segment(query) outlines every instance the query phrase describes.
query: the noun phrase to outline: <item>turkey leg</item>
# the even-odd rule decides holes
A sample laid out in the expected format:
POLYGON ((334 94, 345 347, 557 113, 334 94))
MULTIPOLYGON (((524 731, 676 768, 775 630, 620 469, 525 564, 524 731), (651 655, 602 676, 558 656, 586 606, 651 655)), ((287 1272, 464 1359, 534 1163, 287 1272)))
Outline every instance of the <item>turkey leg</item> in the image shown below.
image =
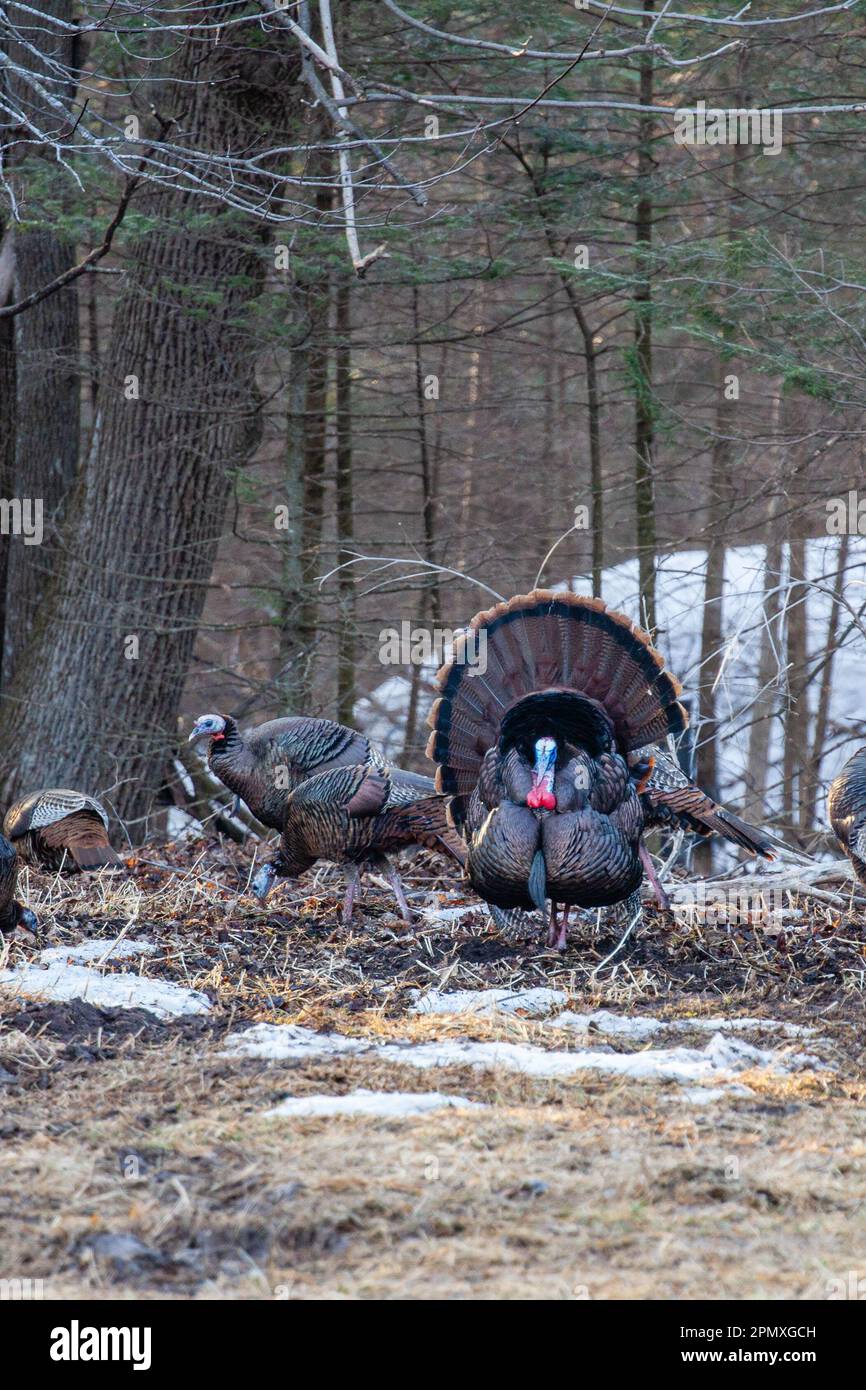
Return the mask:
POLYGON ((661 884, 656 873, 652 858, 642 839, 639 843, 639 857, 645 873, 654 891, 659 908, 663 911, 670 912, 671 906, 669 898, 661 884))
POLYGON ((386 860, 385 865, 386 876, 397 901, 403 921, 410 926, 414 919, 408 904, 400 877, 390 862, 386 860))
POLYGON ((358 865, 350 862, 343 865, 343 869, 346 885, 346 891, 344 901, 342 919, 344 925, 350 925, 353 916, 355 899, 360 881, 360 870, 358 865))
POLYGON ((547 945, 563 953, 567 948, 567 932, 569 913, 569 908, 567 904, 561 905, 559 921, 557 918, 557 905, 551 900, 550 909, 550 922, 547 935, 547 945))

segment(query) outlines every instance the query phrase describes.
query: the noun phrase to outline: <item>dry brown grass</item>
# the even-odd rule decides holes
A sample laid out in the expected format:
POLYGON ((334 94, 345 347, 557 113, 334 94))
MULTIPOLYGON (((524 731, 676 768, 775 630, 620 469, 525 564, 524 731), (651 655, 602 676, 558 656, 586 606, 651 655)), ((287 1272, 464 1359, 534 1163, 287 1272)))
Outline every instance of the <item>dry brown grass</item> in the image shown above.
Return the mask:
MULTIPOLYGON (((479 918, 398 931, 386 896, 368 888, 364 916, 351 932, 338 925, 339 882, 328 870, 261 913, 241 891, 250 865, 240 851, 209 851, 177 875, 140 863, 127 880, 34 878, 29 891, 56 944, 123 933, 156 941, 163 949, 132 967, 205 990, 215 1003, 209 1018, 162 1025, 144 1013, 118 1016, 85 1007, 0 1003, 0 1065, 14 1080, 0 1088, 0 1276, 43 1278, 48 1297, 569 1298, 822 1297, 830 1280, 862 1269, 866 1218, 866 1075, 861 1064, 865 925, 857 916, 806 901, 808 929, 779 942, 760 931, 665 924, 652 916, 619 959, 598 976, 592 973, 617 941, 617 930, 589 922, 560 960, 530 941, 503 941, 479 918), (596 1075, 556 1082, 455 1067, 425 1073, 366 1056, 271 1064, 222 1056, 224 1034, 254 1021, 286 1022, 378 1038, 504 1037, 551 1046, 550 1033, 526 1018, 408 1016, 412 989, 539 985, 561 987, 583 1010, 600 1006, 679 1018, 734 1012, 812 1024, 831 1071, 744 1074, 753 1095, 693 1108, 673 1085, 635 1083, 596 1075), (262 1113, 287 1094, 340 1093, 359 1088, 441 1091, 483 1103, 486 1108, 401 1120, 268 1119, 262 1113), (141 1247, 105 1243, 117 1234, 136 1237, 141 1247)), ((418 889, 443 889, 442 864, 420 854, 406 874, 418 889)), ((34 953, 32 943, 14 941, 4 950, 10 964, 34 953)))

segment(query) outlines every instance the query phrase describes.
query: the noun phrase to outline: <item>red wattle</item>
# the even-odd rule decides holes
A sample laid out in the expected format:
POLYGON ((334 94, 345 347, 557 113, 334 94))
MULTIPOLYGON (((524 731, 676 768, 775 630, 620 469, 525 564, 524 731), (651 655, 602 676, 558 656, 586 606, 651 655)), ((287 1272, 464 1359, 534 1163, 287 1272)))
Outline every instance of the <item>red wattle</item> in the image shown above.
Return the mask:
POLYGON ((534 786, 527 795, 526 803, 529 808, 534 809, 543 809, 554 810, 556 807, 556 800, 554 794, 545 788, 534 786))

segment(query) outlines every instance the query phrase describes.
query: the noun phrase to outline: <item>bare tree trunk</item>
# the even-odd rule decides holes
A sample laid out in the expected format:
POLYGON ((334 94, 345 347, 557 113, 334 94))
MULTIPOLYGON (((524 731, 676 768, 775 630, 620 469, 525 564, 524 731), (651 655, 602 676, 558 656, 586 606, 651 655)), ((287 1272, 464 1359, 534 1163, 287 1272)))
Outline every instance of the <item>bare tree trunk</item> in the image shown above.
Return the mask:
POLYGON ((729 452, 723 440, 716 439, 713 449, 713 460, 711 474, 709 523, 702 624, 699 714, 700 718, 700 734, 697 751, 697 779, 703 789, 715 799, 719 798, 716 716, 716 687, 722 669, 724 624, 724 585, 726 546, 724 528, 727 521, 729 452))
POLYGON ((801 793, 801 814, 800 829, 807 833, 814 826, 818 792, 821 781, 821 763, 828 731, 834 657, 838 640, 843 598, 846 584, 846 571, 850 546, 850 535, 846 530, 840 538, 838 568, 835 578, 828 622, 821 680, 810 754, 804 764, 801 793))
POLYGON ((782 505, 783 471, 783 448, 780 437, 782 418, 781 383, 772 402, 772 432, 776 441, 770 451, 769 463, 773 471, 775 485, 767 509, 767 541, 764 566, 763 593, 763 625, 761 630, 757 677, 757 697, 753 708, 749 739, 748 770, 744 814, 750 821, 760 823, 766 814, 772 722, 779 712, 777 685, 780 674, 782 644, 780 618, 782 608, 781 577, 783 558, 782 536, 779 519, 782 505))
POLYGON ((759 823, 765 817, 768 783, 770 742, 772 722, 778 711, 778 699, 774 691, 774 679, 779 675, 779 615, 781 610, 780 577, 783 556, 781 539, 772 537, 767 544, 764 573, 763 628, 761 633, 757 680, 758 696, 753 707, 749 743, 747 792, 744 803, 744 814, 748 820, 759 823))
POLYGON ((473 501, 477 421, 476 408, 480 394, 481 352, 473 347, 470 351, 468 378, 469 410, 467 415, 465 431, 466 451, 460 509, 457 569, 466 572, 470 550, 470 529, 473 501))
MULTIPOLYGON (((423 533, 422 541, 424 557, 430 563, 436 563, 436 487, 429 440, 427 414, 425 407, 423 363, 421 349, 421 321, 419 288, 414 284, 412 294, 415 352, 415 390, 421 485, 421 510, 423 533)), ((403 744, 403 761, 408 761, 416 753, 420 696, 423 674, 421 666, 416 662, 411 669, 409 696, 403 744)), ((429 618, 434 626, 441 624, 441 591, 436 574, 431 572, 429 583, 421 590, 415 618, 419 625, 429 618)))
POLYGON ((786 825, 793 829, 795 824, 801 825, 804 790, 804 764, 808 754, 808 709, 806 697, 806 604, 807 588, 803 581, 805 570, 805 540, 797 539, 790 542, 790 579, 787 596, 786 647, 787 687, 785 714, 783 807, 786 825))
MULTIPOLYGON (((320 567, 324 506, 327 441, 327 404, 329 369, 328 337, 331 313, 331 288, 330 273, 326 267, 307 284, 307 316, 309 335, 306 350, 302 493, 301 541, 300 549, 302 594, 296 621, 296 638, 300 653, 300 665, 295 682, 299 707, 308 708, 312 697, 315 656, 319 633, 319 608, 315 583, 320 567)), ((310 176, 325 180, 333 175, 333 160, 329 151, 316 151, 310 161, 310 176)), ((331 187, 318 187, 315 204, 321 220, 329 215, 333 199, 331 187)), ((321 116, 311 138, 326 138, 329 132, 321 116)))
MULTIPOLYGON (((735 426, 733 382, 736 378, 729 373, 730 357, 721 350, 716 360, 715 383, 716 398, 714 439, 712 450, 707 528, 707 555, 702 623, 699 699, 699 735, 697 749, 697 782, 715 800, 721 799, 718 757, 717 689, 723 667, 725 561, 727 548, 726 536, 733 493, 730 481, 734 465, 732 438, 735 426)), ((739 203, 743 147, 736 147, 731 175, 733 194, 728 206, 727 227, 728 249, 733 243, 740 224, 739 203)), ((695 863, 700 872, 710 874, 713 866, 713 841, 708 838, 697 847, 695 863)), ((720 313, 725 324, 724 337, 730 339, 729 317, 727 305, 729 276, 725 275, 718 297, 720 313)), ((740 92, 738 105, 744 104, 740 92)))
POLYGON ((308 356, 305 343, 292 346, 288 373, 285 458, 280 496, 281 504, 286 507, 288 521, 282 541, 280 572, 279 620, 276 682, 279 693, 280 712, 284 714, 300 713, 303 709, 303 670, 306 658, 299 641, 298 620, 303 594, 301 555, 303 524, 304 435, 308 356))
MULTIPOLYGON (((601 404, 599 378, 599 356, 594 334, 576 288, 574 277, 570 272, 560 272, 559 278, 578 328, 583 346, 586 377, 590 478, 592 541, 592 574, 593 596, 601 596, 604 557, 604 491, 600 424, 601 404)), ((546 196, 544 181, 533 168, 520 149, 506 140, 505 144, 519 161, 530 182, 548 251, 554 260, 562 259, 562 248, 558 245, 546 196)))
MULTIPOLYGON (((55 542, 77 471, 80 425, 78 294, 74 284, 48 297, 14 319, 17 387, 17 424, 14 455, 7 496, 41 500, 44 534, 42 544, 30 546, 17 537, 9 547, 6 588, 7 617, 3 645, 3 685, 9 684, 33 626, 56 555, 55 542)), ((14 298, 20 300, 67 269, 74 262, 74 245, 47 228, 15 231, 11 238, 14 261, 14 298)))
MULTIPOLYGON (((433 482, 424 391, 423 368, 421 349, 421 322, 418 285, 413 287, 413 305, 415 348, 415 377, 420 469, 422 490, 422 502, 421 511, 423 535, 422 541, 424 557, 431 564, 436 563, 436 499, 433 482)), ((424 609, 429 612, 432 622, 437 625, 441 618, 441 596, 439 583, 435 576, 431 575, 429 598, 425 598, 424 609)))
MULTIPOLYGON (((337 343, 335 354, 336 394, 336 498, 338 541, 338 563, 350 560, 354 533, 352 433, 351 348, 351 287, 347 281, 336 290, 336 321, 337 343)), ((352 724, 356 694, 356 636, 355 585, 352 570, 340 570, 338 581, 340 604, 337 663, 337 715, 339 722, 352 724)))
MULTIPOLYGON (((0 487, 5 498, 14 495, 12 482, 15 454, 15 443, 17 423, 16 396, 16 367, 14 345, 14 320, 0 320, 0 487)), ((9 553, 13 540, 12 536, 0 534, 0 653, 5 639, 6 613, 6 577, 9 560, 9 553)), ((7 285, 0 284, 0 304, 7 302, 11 291, 11 273, 7 285)))
MULTIPOLYGON (((3 702, 0 724, 0 767, 5 796, 57 782, 104 794, 120 815, 139 822, 151 808, 177 735, 177 712, 230 490, 230 471, 246 461, 255 442, 258 410, 254 379, 257 338, 245 326, 245 312, 262 289, 262 231, 222 205, 176 189, 153 191, 146 205, 151 225, 131 248, 126 289, 116 309, 92 448, 82 468, 65 526, 63 564, 40 611, 33 635, 3 702)), ((266 148, 275 111, 273 90, 260 86, 262 47, 223 44, 215 31, 186 40, 174 59, 172 91, 187 139, 195 147, 258 153, 266 148)), ((287 109, 295 82, 283 81, 287 109)))
MULTIPOLYGON (((635 496, 641 620, 652 635, 657 625, 656 578, 655 459, 655 413, 652 401, 653 369, 652 346, 652 293, 650 260, 653 236, 653 205, 651 183, 654 166, 652 143, 655 132, 655 119, 648 109, 640 116, 638 126, 638 197, 635 222, 635 243, 638 279, 634 297, 635 305, 634 355, 635 369, 635 496)), ((642 107, 650 108, 654 101, 654 55, 647 52, 640 59, 639 101, 642 107)), ((643 0, 644 25, 649 26, 655 9, 655 0, 643 0)))
MULTIPOLYGON (((21 537, 6 538, 5 603, 2 650, 2 683, 7 686, 33 626, 54 561, 56 536, 77 470, 80 427, 78 288, 73 284, 17 315, 7 336, 15 358, 16 426, 4 482, 4 497, 38 500, 42 510, 43 539, 36 545, 25 545, 21 537)), ((78 83, 73 71, 80 63, 72 0, 47 0, 38 7, 43 18, 12 1, 8 15, 18 34, 6 43, 11 60, 32 72, 57 97, 71 103, 78 83), (68 74, 68 81, 58 81, 60 72, 68 74)), ((3 252, 11 276, 10 299, 19 302, 73 266, 76 246, 47 222, 40 222, 40 202, 36 195, 28 220, 7 229, 3 252)), ((63 123, 63 117, 12 72, 5 75, 9 90, 49 139, 63 123)), ((25 143, 10 150, 5 175, 26 189, 33 176, 45 177, 44 156, 52 157, 54 151, 25 143)))

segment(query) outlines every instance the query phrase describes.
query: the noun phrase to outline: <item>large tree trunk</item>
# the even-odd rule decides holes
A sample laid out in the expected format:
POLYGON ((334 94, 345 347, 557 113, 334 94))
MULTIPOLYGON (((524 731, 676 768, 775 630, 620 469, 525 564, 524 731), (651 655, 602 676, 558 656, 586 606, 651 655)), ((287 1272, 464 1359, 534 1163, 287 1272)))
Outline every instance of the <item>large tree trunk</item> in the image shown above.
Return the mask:
MULTIPOLYGON (((15 537, 8 550, 2 665, 3 687, 8 686, 35 621, 56 554, 56 536, 75 477, 78 459, 80 414, 78 295, 74 284, 46 298, 14 319, 17 400, 15 442, 6 496, 41 501, 44 537, 39 545, 25 545, 22 537, 15 537)), ((56 277, 74 262, 74 246, 47 227, 13 232, 11 239, 14 273, 13 299, 18 301, 56 277)))
MULTIPOLYGON (((336 428, 336 507, 338 538, 338 562, 344 564, 351 560, 354 532, 351 359, 351 285, 347 282, 340 285, 336 293, 336 319, 337 345, 335 354, 336 428)), ((340 607, 337 662, 337 721, 352 725, 356 695, 356 639, 355 584, 352 569, 341 569, 338 579, 340 607)))
MULTIPOLYGON (((14 347, 14 325, 12 320, 0 320, 0 488, 3 498, 13 496, 12 476, 14 464, 16 421, 16 369, 14 347)), ((5 592, 10 550, 14 539, 8 535, 0 534, 0 653, 5 639, 6 617, 5 592)), ((0 292, 0 304, 4 297, 0 292)))
MULTIPOLYGON (((319 253, 314 239, 307 238, 301 246, 312 268, 304 271, 308 335, 303 350, 306 358, 302 368, 305 384, 302 455, 300 547, 301 599, 288 623, 283 623, 283 647, 296 651, 296 668, 292 689, 292 708, 309 712, 313 692, 315 655, 320 636, 317 580, 320 570, 324 520, 327 420, 332 290, 330 269, 319 253)), ((329 150, 316 150, 309 160, 309 175, 321 181, 333 177, 333 157, 329 150)), ((317 188, 315 203, 319 221, 327 224, 334 196, 331 187, 323 183, 317 188)), ((318 113, 310 128, 310 139, 326 140, 330 133, 324 114, 318 113)))
MULTIPOLYGON (((29 636, 55 556, 56 536, 78 464, 80 413, 78 293, 75 283, 3 323, 4 352, 3 411, 4 456, 3 497, 38 501, 42 509, 43 538, 39 544, 25 545, 22 537, 3 538, 5 557, 0 561, 4 582, 2 641, 2 684, 6 686, 29 636)), ((33 147, 29 142, 10 146, 6 161, 6 175, 25 195, 26 220, 8 226, 3 248, 4 276, 3 303, 16 303, 52 281, 75 262, 75 244, 44 220, 38 193, 27 197, 30 184, 45 175, 44 156, 54 159, 53 145, 33 147)), ((81 61, 77 35, 66 27, 74 22, 73 0, 46 0, 38 6, 43 19, 12 1, 8 18, 21 40, 11 36, 5 45, 13 62, 29 71, 69 106, 77 88, 75 72, 81 61), (60 71, 69 74, 67 83, 57 82, 60 71)), ((38 98, 32 90, 14 71, 5 78, 12 98, 21 104, 49 142, 63 123, 62 115, 38 98)), ((62 189, 67 175, 56 176, 62 189)))
MULTIPOLYGON (((0 734, 0 769, 5 797, 45 784, 62 783, 105 795, 118 813, 142 829, 177 734, 177 711, 229 493, 231 472, 246 460, 256 439, 257 405, 253 373, 257 341, 243 321, 262 284, 261 230, 220 203, 174 188, 152 193, 147 210, 154 223, 131 248, 126 288, 117 308, 100 394, 93 443, 76 486, 64 535, 64 565, 42 605, 31 641, 4 700, 0 734)), ((274 71, 262 67, 262 49, 221 43, 218 30, 185 42, 174 61, 173 81, 161 95, 175 94, 177 123, 190 143, 205 149, 260 153, 275 117, 274 71)), ((292 91, 294 69, 279 75, 282 94, 292 91)))

